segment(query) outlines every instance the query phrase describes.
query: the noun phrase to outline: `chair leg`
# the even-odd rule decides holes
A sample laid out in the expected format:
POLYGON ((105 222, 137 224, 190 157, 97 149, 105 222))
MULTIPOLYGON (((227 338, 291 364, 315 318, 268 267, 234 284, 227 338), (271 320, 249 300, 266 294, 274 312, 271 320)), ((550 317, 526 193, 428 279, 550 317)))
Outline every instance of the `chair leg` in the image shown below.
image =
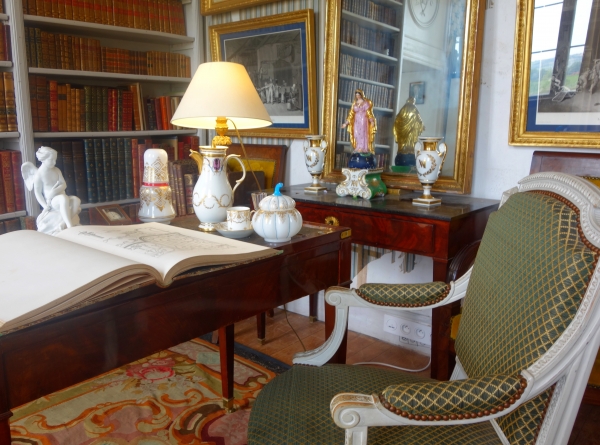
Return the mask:
POLYGON ((318 292, 316 293, 310 294, 309 299, 309 319, 311 323, 315 321, 317 319, 318 313, 318 292))
POLYGON ((274 316, 274 311, 275 310, 271 309, 266 312, 266 313, 269 318, 273 318, 274 316))
POLYGON ((0 445, 11 445, 11 437, 9 420, 13 413, 9 411, 0 415, 0 445))
POLYGON ((264 344, 266 335, 266 314, 268 313, 262 312, 256 316, 257 324, 257 337, 261 344, 261 345, 264 344))

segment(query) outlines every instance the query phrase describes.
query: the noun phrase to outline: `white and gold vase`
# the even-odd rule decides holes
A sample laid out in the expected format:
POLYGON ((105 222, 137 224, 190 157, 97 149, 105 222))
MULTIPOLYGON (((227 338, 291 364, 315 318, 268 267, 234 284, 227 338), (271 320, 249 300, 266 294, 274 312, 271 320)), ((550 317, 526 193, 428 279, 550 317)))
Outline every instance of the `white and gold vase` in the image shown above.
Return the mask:
POLYGON ((190 155, 197 163, 200 173, 199 178, 193 190, 193 207, 196 215, 200 221, 199 229, 205 231, 216 231, 216 224, 226 221, 227 211, 233 204, 233 196, 236 189, 245 177, 246 171, 245 166, 237 154, 226 155, 227 146, 200 146, 200 154, 191 150, 190 155), (236 185, 232 189, 227 178, 227 161, 231 158, 235 159, 240 163, 243 173, 242 178, 236 181, 236 185))
POLYGON ((419 137, 414 147, 415 153, 417 173, 419 181, 423 187, 423 195, 418 198, 413 199, 413 205, 428 207, 439 205, 441 204, 441 199, 435 198, 431 195, 431 188, 437 180, 445 159, 447 151, 447 147, 445 143, 441 142, 442 137, 419 137))
POLYGON ((176 215, 172 202, 172 192, 169 184, 168 163, 168 159, 166 151, 162 149, 147 149, 144 154, 144 168, 142 185, 140 189, 140 206, 138 214, 139 219, 144 222, 157 222, 169 224, 176 215))
POLYGON ((312 184, 304 189, 306 193, 317 193, 327 189, 320 184, 319 180, 324 170, 328 144, 327 143, 322 135, 308 135, 304 143, 305 163, 307 168, 313 179, 312 184))

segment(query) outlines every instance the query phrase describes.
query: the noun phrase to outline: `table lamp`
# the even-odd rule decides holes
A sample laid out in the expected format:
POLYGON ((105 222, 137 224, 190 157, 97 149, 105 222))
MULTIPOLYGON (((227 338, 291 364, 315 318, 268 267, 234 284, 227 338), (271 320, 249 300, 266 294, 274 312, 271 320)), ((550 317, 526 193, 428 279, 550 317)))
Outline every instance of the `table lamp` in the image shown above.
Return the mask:
MULTIPOLYGON (((217 134, 213 139, 210 146, 200 146, 200 154, 192 150, 191 155, 199 165, 200 177, 194 188, 193 201, 194 210, 201 223, 199 229, 207 231, 215 230, 218 223, 225 221, 227 209, 233 204, 233 192, 227 179, 226 168, 227 159, 238 155, 226 155, 227 146, 232 143, 227 134, 230 123, 236 131, 271 126, 272 121, 263 103, 244 66, 240 64, 227 62, 209 62, 199 66, 178 107, 171 120, 172 124, 183 127, 209 129, 214 128, 217 134)), ((247 158, 241 137, 238 133, 244 154, 247 158)), ((244 174, 238 184, 245 178, 244 174)))

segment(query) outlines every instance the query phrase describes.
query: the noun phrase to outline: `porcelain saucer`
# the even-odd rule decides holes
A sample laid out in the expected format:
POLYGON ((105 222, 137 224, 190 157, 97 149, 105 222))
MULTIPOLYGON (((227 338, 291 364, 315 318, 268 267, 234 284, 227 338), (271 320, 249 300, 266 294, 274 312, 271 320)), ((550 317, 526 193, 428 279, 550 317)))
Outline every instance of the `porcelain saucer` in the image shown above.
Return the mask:
POLYGON ((226 222, 215 224, 216 230, 222 235, 228 238, 239 239, 248 237, 254 233, 254 229, 253 228, 242 230, 232 230, 228 229, 226 222))

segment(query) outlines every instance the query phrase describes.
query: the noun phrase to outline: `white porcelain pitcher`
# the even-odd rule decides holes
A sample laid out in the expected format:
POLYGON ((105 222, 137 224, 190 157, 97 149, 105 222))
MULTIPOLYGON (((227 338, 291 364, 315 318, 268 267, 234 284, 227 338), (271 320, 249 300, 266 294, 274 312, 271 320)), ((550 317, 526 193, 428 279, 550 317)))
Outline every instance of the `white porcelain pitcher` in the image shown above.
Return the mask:
POLYGON ((193 208, 200 222, 199 229, 206 231, 212 231, 216 229, 215 224, 226 221, 227 209, 233 205, 233 193, 245 177, 246 168, 237 154, 226 155, 227 146, 200 146, 200 153, 190 150, 190 155, 198 165, 200 175, 193 191, 193 208), (230 158, 234 158, 240 163, 243 173, 241 179, 237 180, 233 190, 229 184, 227 176, 227 162, 230 158))

